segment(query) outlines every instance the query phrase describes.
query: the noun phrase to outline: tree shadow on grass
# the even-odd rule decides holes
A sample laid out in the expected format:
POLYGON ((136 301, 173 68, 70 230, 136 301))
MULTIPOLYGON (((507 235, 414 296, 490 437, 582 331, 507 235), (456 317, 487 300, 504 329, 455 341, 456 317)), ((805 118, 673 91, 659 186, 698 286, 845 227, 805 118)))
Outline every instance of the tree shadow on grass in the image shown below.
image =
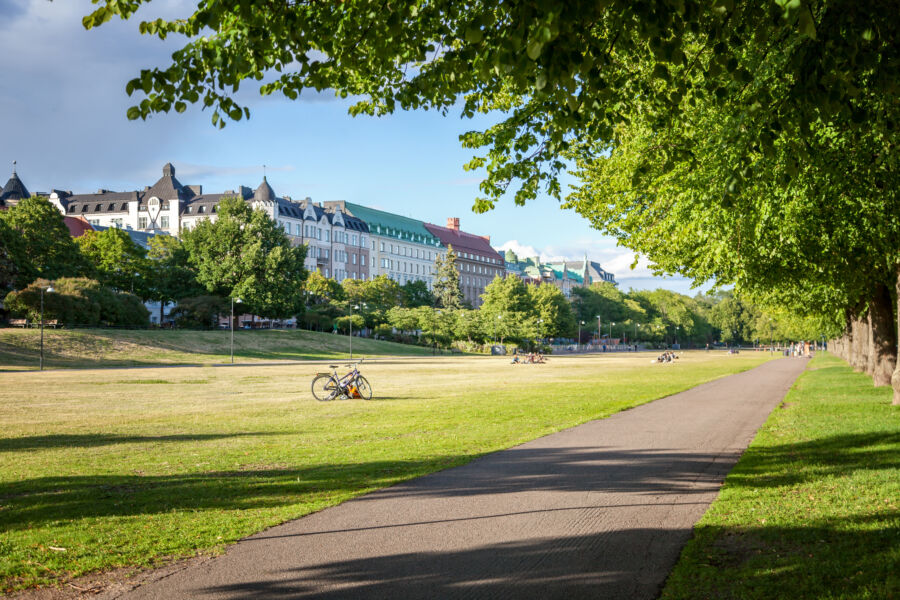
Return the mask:
POLYGON ((812 521, 803 527, 780 527, 776 526, 736 527, 704 526, 696 528, 694 538, 670 576, 661 599, 736 598, 760 599, 781 598, 817 600, 823 598, 900 598, 900 510, 893 509, 851 518, 831 518, 826 521, 812 521))
POLYGON ((900 433, 867 433, 863 434, 848 434, 823 437, 804 442, 764 447, 755 447, 743 457, 740 464, 729 476, 728 484, 732 486, 753 487, 768 487, 789 486, 826 477, 842 477, 861 470, 885 470, 900 469, 900 433), (802 463, 803 469, 795 468, 802 463))
POLYGON ((276 435, 281 435, 276 432, 246 432, 239 433, 185 434, 162 435, 156 436, 112 434, 59 434, 5 438, 0 438, 0 452, 31 451, 61 448, 88 448, 119 444, 172 442, 179 443, 196 441, 201 442, 222 439, 276 435))

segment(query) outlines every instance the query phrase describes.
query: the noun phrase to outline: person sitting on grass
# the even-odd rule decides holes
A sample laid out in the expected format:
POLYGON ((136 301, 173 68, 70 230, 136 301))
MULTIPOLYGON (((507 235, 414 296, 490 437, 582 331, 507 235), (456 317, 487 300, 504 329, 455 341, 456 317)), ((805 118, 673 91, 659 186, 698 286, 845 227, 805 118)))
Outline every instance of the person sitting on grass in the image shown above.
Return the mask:
POLYGON ((518 354, 514 354, 511 364, 521 364, 520 361, 518 354))

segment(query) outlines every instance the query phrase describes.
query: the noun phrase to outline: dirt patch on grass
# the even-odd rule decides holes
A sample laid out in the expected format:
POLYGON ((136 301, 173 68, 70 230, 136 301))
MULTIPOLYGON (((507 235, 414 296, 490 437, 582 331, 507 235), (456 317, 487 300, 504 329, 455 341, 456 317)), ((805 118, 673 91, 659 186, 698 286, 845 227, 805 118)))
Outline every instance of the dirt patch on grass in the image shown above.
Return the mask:
POLYGON ((716 552, 710 557, 712 565, 723 567, 736 567, 746 562, 765 551, 769 546, 754 536, 741 533, 727 533, 715 541, 711 546, 716 552))
POLYGON ((175 560, 163 560, 151 567, 125 567, 86 575, 61 581, 57 586, 26 589, 4 597, 14 600, 71 600, 89 598, 100 600, 112 600, 140 586, 162 579, 189 567, 209 561, 214 557, 210 554, 203 554, 191 558, 175 560))

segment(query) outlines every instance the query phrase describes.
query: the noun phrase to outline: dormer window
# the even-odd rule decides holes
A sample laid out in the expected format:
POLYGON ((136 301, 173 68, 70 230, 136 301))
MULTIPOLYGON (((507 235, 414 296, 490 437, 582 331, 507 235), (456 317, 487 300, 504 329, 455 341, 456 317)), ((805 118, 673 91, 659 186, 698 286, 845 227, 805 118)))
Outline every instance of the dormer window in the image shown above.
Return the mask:
POLYGON ((82 205, 81 210, 82 214, 83 213, 88 211, 88 205, 84 204, 86 205, 82 205))
POLYGON ((113 211, 115 210, 115 204, 111 203, 110 202, 108 209, 108 210, 113 211))
POLYGON ((122 203, 121 208, 120 210, 125 211, 127 211, 128 208, 127 203, 122 203))
POLYGON ((68 208, 68 212, 74 212, 76 208, 74 205, 70 205, 68 208))
POLYGON ((202 206, 202 205, 198 207, 198 213, 204 213, 205 211, 205 206, 202 206))
POLYGON ((187 206, 185 209, 185 213, 188 214, 192 212, 192 208, 191 206, 187 206))
POLYGON ((101 204, 97 204, 95 207, 95 212, 98 212, 102 210, 102 206, 101 204))
POLYGON ((217 212, 217 205, 213 205, 212 208, 212 212, 215 213, 217 212))

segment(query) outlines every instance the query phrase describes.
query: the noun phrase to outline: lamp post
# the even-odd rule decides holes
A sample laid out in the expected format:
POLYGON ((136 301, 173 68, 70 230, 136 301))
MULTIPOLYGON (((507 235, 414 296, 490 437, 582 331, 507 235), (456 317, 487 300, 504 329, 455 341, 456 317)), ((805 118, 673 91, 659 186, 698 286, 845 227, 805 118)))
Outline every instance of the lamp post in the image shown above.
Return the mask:
POLYGON ((601 317, 600 315, 596 315, 597 322, 598 326, 598 340, 602 339, 602 324, 601 317))
POLYGON ((578 349, 579 344, 580 346, 581 328, 581 327, 586 323, 582 320, 579 321, 578 332, 578 337, 576 341, 576 352, 578 349))
POLYGON ((44 292, 53 293, 54 289, 50 284, 45 288, 41 285, 40 302, 40 363, 39 370, 43 371, 44 361, 44 292))
POLYGON ((348 337, 349 339, 349 357, 352 361, 352 325, 353 309, 360 309, 359 305, 352 305, 351 303, 350 308, 349 331, 348 337))
POLYGON ((231 297, 231 317, 230 322, 231 328, 231 364, 234 364, 234 307, 235 301, 240 304, 243 301, 239 298, 231 297))
POLYGON ((497 323, 495 327, 495 343, 498 342, 498 331, 500 322, 502 318, 502 313, 497 315, 497 323))

